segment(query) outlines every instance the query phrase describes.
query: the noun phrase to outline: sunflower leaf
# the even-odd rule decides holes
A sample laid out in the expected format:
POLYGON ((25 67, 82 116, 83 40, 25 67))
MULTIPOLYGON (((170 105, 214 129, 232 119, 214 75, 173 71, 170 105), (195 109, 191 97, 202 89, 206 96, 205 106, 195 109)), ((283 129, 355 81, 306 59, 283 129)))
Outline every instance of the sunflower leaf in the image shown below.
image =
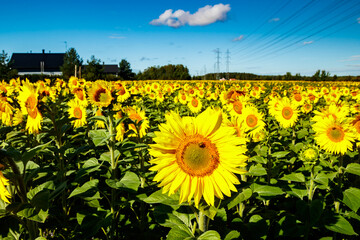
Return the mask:
POLYGON ((360 189, 351 187, 351 188, 348 189, 344 191, 343 195, 343 201, 349 208, 355 212, 360 208, 360 189))
POLYGON ((360 164, 358 163, 350 163, 350 165, 349 163, 345 169, 346 172, 354 174, 360 176, 360 164))

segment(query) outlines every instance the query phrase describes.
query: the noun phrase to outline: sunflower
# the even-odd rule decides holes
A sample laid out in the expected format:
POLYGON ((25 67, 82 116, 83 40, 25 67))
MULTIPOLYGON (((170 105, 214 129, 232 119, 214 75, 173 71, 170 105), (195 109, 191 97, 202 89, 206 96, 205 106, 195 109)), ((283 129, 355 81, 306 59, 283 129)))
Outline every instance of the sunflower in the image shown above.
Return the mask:
POLYGON ((10 102, 11 100, 9 97, 8 101, 7 98, 6 97, 2 98, 0 95, 0 119, 4 125, 10 126, 12 125, 13 111, 14 108, 12 107, 10 102))
POLYGON ((88 92, 88 97, 91 104, 98 107, 106 107, 110 105, 113 98, 111 94, 111 89, 107 81, 101 80, 97 80, 97 81, 93 83, 89 91, 88 92))
POLYGON ((263 114, 259 112, 257 108, 253 106, 248 106, 243 109, 243 113, 239 117, 241 122, 243 122, 242 126, 244 127, 244 131, 249 133, 248 134, 252 137, 254 136, 258 133, 262 131, 265 127, 265 123, 263 120, 263 114))
MULTIPOLYGON (((146 131, 149 127, 149 121, 145 115, 145 111, 141 110, 138 108, 137 108, 130 107, 126 109, 126 112, 131 120, 137 124, 138 122, 143 121, 140 126, 139 129, 140 138, 141 138, 146 135, 146 131)), ((135 125, 133 124, 129 124, 129 129, 135 131, 133 132, 137 133, 137 130, 135 125)), ((136 136, 136 134, 131 134, 128 136, 136 136)))
POLYGON ((325 150, 326 152, 338 154, 344 154, 348 149, 352 151, 352 143, 355 137, 354 131, 350 124, 344 121, 340 121, 331 116, 329 118, 325 118, 318 122, 312 125, 313 128, 316 133, 314 138, 321 149, 325 150))
POLYGON ((11 196, 6 187, 8 184, 9 186, 9 180, 5 178, 2 172, 0 170, 0 197, 4 202, 9 203, 11 202, 7 199, 11 197, 11 196))
POLYGON ((202 107, 202 103, 200 99, 196 97, 191 97, 189 100, 189 101, 187 105, 191 112, 195 113, 199 113, 201 111, 202 107))
POLYGON ((183 91, 179 91, 178 94, 178 99, 180 103, 184 105, 188 103, 189 98, 183 91))
POLYGON ((296 122, 298 119, 298 113, 297 106, 293 104, 293 102, 289 100, 286 96, 285 98, 281 99, 278 106, 277 110, 275 114, 275 118, 279 123, 282 128, 286 128, 294 126, 296 122))
POLYGON ((245 168, 247 157, 243 154, 246 152, 246 148, 241 138, 236 137, 234 128, 222 126, 222 112, 208 108, 208 109, 196 117, 185 117, 181 118, 178 113, 172 112, 166 115, 167 122, 159 126, 160 132, 155 132, 156 137, 153 140, 157 143, 151 145, 150 153, 154 158, 150 162, 155 165, 149 169, 152 171, 158 171, 153 181, 160 182, 159 186, 163 188, 163 193, 167 193, 171 195, 180 190, 179 204, 187 200, 190 204, 193 197, 197 208, 202 197, 208 205, 214 205, 214 196, 223 200, 223 195, 230 196, 232 191, 237 191, 234 185, 241 183, 233 173, 242 174, 246 171, 240 168, 245 168))
POLYGON ((115 85, 115 87, 117 98, 117 102, 123 102, 127 100, 131 95, 125 85, 120 83, 121 82, 117 82, 115 85))
POLYGON ((26 131, 27 129, 29 133, 37 133, 41 127, 42 116, 39 110, 38 109, 38 93, 34 88, 32 84, 28 82, 24 82, 20 92, 19 93, 18 100, 20 104, 22 113, 24 115, 28 115, 27 120, 26 127, 26 131))
POLYGON ((86 107, 88 104, 88 102, 86 98, 86 94, 83 88, 82 87, 79 87, 72 89, 72 92, 79 101, 79 103, 86 107))
POLYGON ((71 100, 68 103, 69 108, 68 111, 70 118, 76 118, 72 122, 75 128, 84 126, 87 123, 86 118, 86 110, 79 100, 75 99, 71 100))

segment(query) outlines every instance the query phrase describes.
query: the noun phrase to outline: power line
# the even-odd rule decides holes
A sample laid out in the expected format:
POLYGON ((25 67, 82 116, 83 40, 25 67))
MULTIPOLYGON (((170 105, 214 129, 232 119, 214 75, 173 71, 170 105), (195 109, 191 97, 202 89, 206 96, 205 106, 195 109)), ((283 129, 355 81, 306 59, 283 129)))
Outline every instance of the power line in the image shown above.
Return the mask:
MULTIPOLYGON (((300 8, 299 9, 277 25, 261 36, 262 40, 264 40, 268 39, 271 35, 273 33, 279 28, 288 23, 293 21, 294 17, 295 18, 308 9, 308 8, 319 0, 310 0, 309 2, 300 8)), ((234 56, 242 51, 238 51, 233 54, 234 56)), ((255 47, 257 45, 252 45, 252 47, 255 47)), ((247 49, 246 47, 245 49, 247 49)))
MULTIPOLYGON (((309 38, 314 36, 331 28, 335 26, 344 22, 350 18, 355 16, 359 14, 360 12, 359 10, 357 10, 335 22, 320 29, 315 32, 314 32, 307 36, 295 41, 296 42, 292 42, 278 49, 274 49, 274 50, 268 53, 262 55, 254 59, 250 60, 251 62, 256 60, 260 58, 264 58, 275 53, 277 53, 292 46, 309 38)), ((350 26, 354 24, 358 22, 354 22, 349 25, 350 26)), ((312 31, 314 29, 313 27, 312 31)))
POLYGON ((216 78, 217 79, 219 79, 220 65, 220 52, 219 48, 215 49, 214 51, 216 55, 216 62, 214 68, 215 66, 216 78))
MULTIPOLYGON (((305 40, 310 37, 314 36, 344 22, 353 16, 354 16, 359 13, 359 10, 356 10, 338 20, 338 16, 342 16, 345 14, 350 10, 355 9, 360 3, 358 2, 354 5, 352 5, 345 10, 343 10, 338 14, 332 17, 329 13, 326 17, 331 17, 331 19, 327 20, 320 15, 317 15, 319 19, 323 20, 323 22, 317 25, 308 31, 310 34, 298 40, 296 40, 284 46, 273 49, 269 52, 271 53, 266 53, 260 56, 261 57, 256 57, 252 59, 250 57, 250 61, 254 61, 255 60, 272 54, 277 53, 282 50, 290 47, 300 42, 305 40), (326 26, 320 29, 317 29, 320 27, 324 25, 324 24, 328 24, 326 26)), ((295 27, 285 36, 283 36, 274 43, 270 45, 266 45, 266 47, 261 48, 247 55, 253 54, 251 55, 254 56, 254 54, 259 52, 268 49, 281 41, 285 40, 289 37, 291 32, 295 29, 298 30, 299 26, 302 26, 303 23, 300 23, 299 25, 295 27)), ((332 8, 341 9, 344 6, 350 2, 347 2, 347 3, 338 8, 337 7, 336 3, 332 8)), ((308 20, 313 18, 314 16, 303 22, 308 22, 308 20)), ((247 59, 248 63, 249 59, 247 59)), ((311 26, 311 24, 308 25, 311 26)), ((331 5, 330 8, 331 10, 331 5)))
POLYGON ((229 79, 229 71, 230 57, 230 53, 229 49, 227 49, 226 54, 226 79, 230 80, 229 79))

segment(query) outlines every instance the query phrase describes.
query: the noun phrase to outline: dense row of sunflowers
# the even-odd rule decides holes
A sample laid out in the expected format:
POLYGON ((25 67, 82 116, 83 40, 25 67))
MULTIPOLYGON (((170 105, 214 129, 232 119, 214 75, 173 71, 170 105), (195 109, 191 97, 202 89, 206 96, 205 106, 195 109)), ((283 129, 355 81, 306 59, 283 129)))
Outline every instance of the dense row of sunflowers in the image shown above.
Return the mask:
MULTIPOLYGON (((64 148, 65 131, 72 131, 72 139, 79 135, 92 140, 95 147, 106 145, 110 156, 109 175, 105 182, 110 188, 118 190, 109 180, 120 183, 119 172, 126 172, 130 166, 120 162, 136 155, 139 171, 133 180, 144 190, 147 184, 152 187, 139 206, 140 212, 145 208, 144 203, 151 204, 160 203, 149 200, 156 188, 149 180, 155 181, 162 190, 163 198, 176 199, 178 206, 186 204, 195 210, 195 221, 189 220, 190 233, 165 224, 159 224, 173 229, 167 234, 168 238, 197 237, 219 237, 218 233, 208 229, 210 223, 205 221, 205 215, 211 219, 215 217, 203 209, 220 209, 219 200, 234 201, 233 192, 239 192, 237 211, 241 217, 251 195, 257 192, 265 205, 269 207, 269 198, 283 194, 264 194, 257 188, 262 180, 251 185, 251 194, 247 198, 244 186, 251 179, 266 178, 269 185, 276 184, 280 177, 288 181, 290 188, 295 181, 303 185, 302 193, 293 192, 288 196, 313 199, 317 187, 321 189, 319 177, 320 172, 319 165, 340 163, 335 167, 338 191, 344 188, 344 172, 351 173, 350 179, 358 183, 358 163, 351 159, 358 154, 357 148, 360 138, 360 88, 354 83, 319 84, 302 82, 257 82, 179 81, 120 81, 108 82, 101 80, 91 82, 73 77, 68 82, 58 79, 54 81, 48 80, 31 83, 27 80, 14 79, 0 83, 0 116, 2 127, 7 135, 2 137, 0 146, 7 157, 1 162, 5 176, 0 170, 0 196, 3 202, 4 216, 15 215, 22 210, 10 208, 20 198, 23 203, 32 204, 32 199, 22 199, 20 185, 11 174, 15 171, 10 159, 12 149, 19 147, 26 151, 34 151, 36 166, 42 168, 41 153, 44 149, 43 135, 55 142, 59 151, 58 159, 61 163, 57 172, 61 182, 67 181, 67 176, 80 169, 71 169, 64 148), (270 171, 275 164, 270 160, 288 158, 282 168, 293 169, 277 177, 270 171), (34 139, 27 145, 20 145, 11 138, 13 133, 34 139), (129 155, 122 147, 136 141, 129 155), (296 171, 305 169, 309 175, 296 171), (349 167, 345 168, 344 162, 349 162, 349 167), (66 121, 72 124, 64 128, 66 121)), ((358 234, 344 217, 349 211, 340 212, 339 199, 332 202, 338 221, 332 222, 334 228, 323 223, 323 227, 336 233, 349 236, 358 234)), ((116 238, 120 236, 116 229, 121 225, 115 213, 122 210, 112 199, 122 195, 111 190, 106 197, 111 205, 112 224, 100 226, 107 238, 116 238)), ((86 183, 75 188, 61 189, 64 213, 70 215, 64 199, 74 197, 86 183)), ((342 202, 351 210, 354 219, 360 219, 356 212, 360 206, 352 201, 360 200, 356 196, 342 202)), ((296 236, 308 238, 322 235, 317 232, 312 234, 311 229, 321 229, 315 224, 296 236)), ((226 233, 229 240, 231 236, 253 239, 238 229, 226 233)), ((23 235, 28 231, 31 238, 39 235, 38 231, 31 232, 32 225, 27 223, 23 235)), ((351 194, 360 192, 356 185, 350 185, 351 194)), ((37 187, 26 186, 24 191, 31 191, 37 187)), ((33 216, 19 215, 33 222, 33 216)), ((48 235, 57 228, 47 227, 48 235)), ((36 221, 44 223, 48 217, 48 212, 46 218, 36 221)), ((325 178, 335 181, 335 175, 325 178)), ((139 217, 142 222, 148 213, 139 217)), ((26 161, 22 165, 25 174, 26 161)), ((94 180, 89 172, 90 182, 94 180)), ((330 171, 321 173, 330 175, 330 171)), ((94 236, 100 237, 97 231, 94 236)), ((278 188, 270 190, 277 192, 278 188)))

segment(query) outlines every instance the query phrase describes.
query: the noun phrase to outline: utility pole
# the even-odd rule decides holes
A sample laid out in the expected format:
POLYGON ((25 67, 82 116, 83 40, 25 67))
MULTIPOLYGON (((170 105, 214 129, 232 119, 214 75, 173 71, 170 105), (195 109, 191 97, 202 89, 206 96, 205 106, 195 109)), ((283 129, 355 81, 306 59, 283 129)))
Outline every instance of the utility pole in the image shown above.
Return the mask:
POLYGON ((206 80, 206 65, 204 65, 204 73, 203 80, 206 80))
POLYGON ((215 49, 214 51, 216 54, 216 62, 215 66, 216 70, 215 69, 216 75, 216 80, 219 80, 220 76, 219 77, 220 67, 220 52, 219 48, 215 49))
POLYGON ((67 41, 64 41, 66 50, 67 53, 67 41))
POLYGON ((226 79, 229 80, 229 70, 230 58, 230 54, 229 49, 227 49, 226 54, 226 79))

